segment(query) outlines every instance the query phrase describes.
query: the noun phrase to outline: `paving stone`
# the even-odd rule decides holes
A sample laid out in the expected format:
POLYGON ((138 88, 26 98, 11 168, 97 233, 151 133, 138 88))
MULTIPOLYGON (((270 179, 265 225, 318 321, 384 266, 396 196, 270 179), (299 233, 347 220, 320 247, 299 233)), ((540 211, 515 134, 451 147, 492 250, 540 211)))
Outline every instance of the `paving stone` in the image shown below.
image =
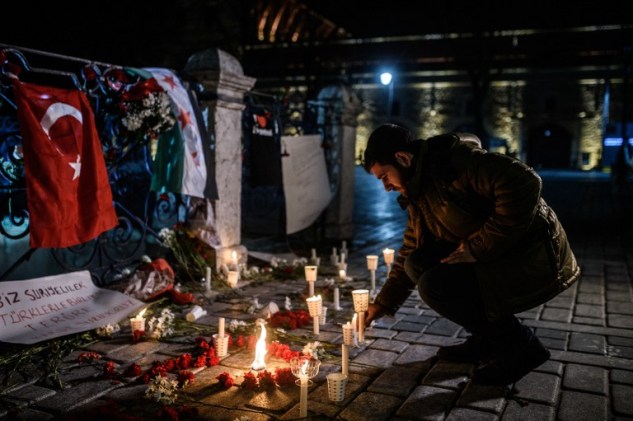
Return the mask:
POLYGON ((473 364, 464 364, 441 361, 435 364, 422 380, 422 384, 458 390, 463 389, 466 385, 473 367, 473 364))
POLYGON ((632 299, 631 294, 630 292, 626 291, 621 291, 607 290, 606 293, 607 303, 607 307, 608 309, 611 301, 618 302, 630 303, 632 299))
POLYGON ((582 279, 580 284, 578 288, 578 292, 581 293, 598 294, 602 292, 603 285, 601 280, 599 283, 588 283, 587 284, 586 279, 582 279))
POLYGON ((563 380, 563 387, 576 390, 599 394, 606 395, 608 387, 608 371, 603 368, 576 364, 567 364, 563 380))
POLYGON ((563 391, 560 405, 558 413, 558 421, 582 421, 607 420, 607 398, 605 397, 586 393, 571 391, 563 391))
POLYGON ((616 383, 621 383, 629 385, 633 385, 633 371, 621 370, 615 369, 610 371, 610 378, 611 382, 616 383))
POLYGON ((604 306, 605 301, 604 296, 602 292, 594 294, 584 293, 579 293, 577 297, 577 303, 582 304, 587 304, 604 306))
POLYGON ((392 328, 395 330, 401 331, 405 331, 417 333, 421 333, 426 327, 428 325, 424 324, 415 323, 399 321, 392 328))
POLYGON ((549 308, 571 309, 573 305, 573 297, 568 295, 566 296, 561 293, 557 296, 546 303, 545 304, 546 309, 549 308))
POLYGON ((397 358, 398 358, 399 354, 394 352, 371 349, 367 349, 354 359, 354 363, 366 365, 375 367, 386 368, 391 366, 397 358))
POLYGON ((378 339, 373 342, 369 348, 382 350, 391 351, 398 353, 402 352, 409 346, 408 342, 393 340, 378 339))
POLYGON ((501 418, 501 421, 555 421, 555 408, 551 406, 539 404, 531 402, 522 402, 520 403, 514 400, 508 400, 506 407, 501 418))
POLYGON ((552 374, 562 377, 564 368, 564 364, 557 361, 554 361, 550 359, 545 362, 533 370, 535 371, 552 374))
POLYGON ((41 410, 47 412, 60 413, 69 411, 97 398, 105 394, 114 389, 122 386, 122 384, 118 384, 109 380, 104 379, 91 382, 82 383, 82 387, 75 387, 62 390, 52 396, 35 403, 35 409, 41 410))
POLYGON ((484 412, 466 408, 453 408, 449 413, 445 420, 446 421, 494 421, 498 420, 498 415, 487 412, 484 412))
POLYGON ((406 342, 416 342, 419 338, 423 337, 421 333, 417 333, 412 332, 402 331, 397 334, 393 339, 394 339, 406 342))
POLYGON ((617 313, 624 314, 633 315, 633 303, 629 302, 620 302, 610 301, 607 305, 607 311, 610 313, 617 313))
POLYGON ((98 342, 92 343, 84 347, 85 350, 95 352, 104 355, 122 350, 132 345, 130 337, 126 336, 98 342))
POLYGON ((629 338, 616 336, 607 336, 607 341, 609 345, 616 345, 628 347, 633 347, 633 338, 629 338))
POLYGON ((402 319, 402 322, 406 322, 427 325, 429 325, 436 320, 437 320, 437 317, 430 316, 428 315, 408 315, 402 319))
POLYGON ((368 392, 364 392, 354 399, 339 415, 339 419, 348 421, 383 420, 389 420, 396 411, 402 402, 402 399, 398 397, 368 392))
POLYGON ((435 362, 435 354, 437 353, 438 347, 422 345, 412 345, 394 361, 394 365, 407 366, 425 367, 435 362))
POLYGON ((607 314, 607 324, 609 327, 613 327, 629 329, 633 329, 633 316, 616 314, 607 314))
POLYGON ((105 357, 119 363, 130 363, 146 355, 152 354, 168 346, 166 343, 157 341, 142 341, 125 348, 107 353, 105 357))
POLYGON ((576 316, 592 318, 604 318, 605 314, 604 307, 600 305, 581 304, 577 304, 574 309, 574 315, 576 316))
POLYGON ((409 394, 416 386, 419 380, 425 371, 421 369, 412 367, 403 367, 395 366, 386 369, 371 383, 367 390, 370 392, 386 394, 406 398, 409 394))
POLYGON ((633 370, 633 361, 628 359, 619 358, 600 355, 576 352, 551 350, 551 355, 550 359, 563 362, 572 363, 591 365, 612 369, 633 370))
POLYGON ((36 402, 54 395, 58 392, 50 388, 43 387, 31 384, 16 390, 6 393, 0 394, 0 401, 9 400, 15 403, 22 403, 25 405, 31 405, 36 402))
POLYGON ((420 308, 414 307, 406 307, 402 306, 396 313, 396 315, 408 316, 411 315, 418 315, 422 314, 423 309, 422 311, 420 308))
POLYGON ((572 323, 577 324, 584 324, 598 326, 606 326, 606 320, 604 319, 596 318, 584 317, 580 317, 574 316, 572 319, 572 323))
POLYGON ((537 372, 531 372, 515 383, 514 388, 516 398, 552 405, 556 404, 559 392, 560 392, 560 378, 555 375, 537 372))
POLYGON ((625 385, 616 385, 611 386, 612 403, 614 412, 620 415, 633 416, 633 386, 625 385))
POLYGON ((2 385, 2 392, 9 392, 12 390, 26 386, 35 383, 42 378, 43 374, 39 368, 34 363, 25 363, 13 368, 12 370, 4 370, 5 366, 0 373, 0 385, 2 385))
POLYGON ((607 349, 607 354, 610 356, 633 359, 633 347, 612 346, 608 346, 607 349))
POLYGON ((550 321, 569 322, 571 321, 572 313, 570 309, 550 308, 546 307, 543 311, 541 315, 541 319, 550 321))
POLYGON ((536 335, 540 338, 549 338, 561 340, 568 340, 569 332, 561 330, 557 330, 545 328, 536 328, 534 330, 536 335))
POLYGON ((464 339, 451 337, 441 336, 424 333, 416 340, 411 342, 440 347, 456 345, 464 342, 464 339))
POLYGON ((54 415, 49 413, 30 408, 27 408, 22 410, 18 411, 9 418, 9 420, 17 420, 40 421, 46 421, 55 419, 54 415))
MULTIPOLYGON (((277 413, 281 413, 286 411, 300 399, 300 387, 285 387, 287 388, 279 389, 273 388, 255 394, 246 405, 247 407, 269 411, 277 413)), ((235 392, 231 396, 219 397, 218 402, 230 402, 238 394, 243 390, 239 388, 231 387, 231 393, 235 388, 235 392)))
POLYGON ((425 333, 438 335, 447 336, 451 337, 456 335, 462 328, 461 326, 445 318, 440 318, 430 325, 425 331, 425 333))
POLYGON ((606 285, 607 290, 617 291, 630 292, 631 288, 630 284, 626 283, 621 283, 611 282, 606 285))
POLYGON ((102 372, 102 368, 103 362, 95 362, 94 364, 78 366, 73 367, 67 370, 63 370, 58 373, 58 377, 57 379, 51 376, 41 382, 41 384, 51 388, 59 388, 61 382, 61 387, 66 388, 71 387, 73 383, 84 381, 88 381, 96 379, 102 372))
MULTIPOLYGON (((396 336, 398 332, 393 330, 373 328, 374 327, 367 329, 365 333, 366 338, 375 338, 392 339, 396 336)), ((337 341, 338 342, 342 341, 342 338, 337 341)))
POLYGON ((540 338, 540 340, 545 347, 549 349, 553 349, 564 350, 566 349, 567 344, 565 340, 560 340, 549 338, 540 338))
POLYGON ((516 314, 516 317, 520 318, 522 320, 534 320, 539 318, 544 306, 542 305, 532 309, 522 312, 516 314))
POLYGON ((606 355, 606 340, 604 336, 582 333, 572 332, 570 338, 568 349, 572 351, 597 354, 602 355, 606 355))
POLYGON ((440 421, 444 420, 457 398, 457 392, 450 390, 425 385, 416 387, 397 411, 396 415, 407 419, 435 421, 440 421))
POLYGON ((480 385, 475 383, 469 382, 456 403, 457 406, 466 407, 500 414, 504 407, 505 402, 505 398, 508 393, 508 388, 503 387, 480 385))

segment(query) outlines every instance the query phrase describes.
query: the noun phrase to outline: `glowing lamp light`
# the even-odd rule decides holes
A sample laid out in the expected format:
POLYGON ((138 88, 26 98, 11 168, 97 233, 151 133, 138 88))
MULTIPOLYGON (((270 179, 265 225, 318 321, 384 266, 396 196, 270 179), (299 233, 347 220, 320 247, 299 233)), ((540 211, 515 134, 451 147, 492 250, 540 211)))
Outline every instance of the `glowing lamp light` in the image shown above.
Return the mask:
POLYGON ((251 366, 252 370, 260 370, 265 369, 266 366, 264 358, 267 352, 266 337, 266 331, 263 320, 259 320, 259 324, 261 325, 261 331, 260 336, 256 344, 255 358, 251 366))
POLYGON ((393 75, 389 72, 382 72, 380 75, 380 80, 383 85, 389 85, 392 81, 393 75))

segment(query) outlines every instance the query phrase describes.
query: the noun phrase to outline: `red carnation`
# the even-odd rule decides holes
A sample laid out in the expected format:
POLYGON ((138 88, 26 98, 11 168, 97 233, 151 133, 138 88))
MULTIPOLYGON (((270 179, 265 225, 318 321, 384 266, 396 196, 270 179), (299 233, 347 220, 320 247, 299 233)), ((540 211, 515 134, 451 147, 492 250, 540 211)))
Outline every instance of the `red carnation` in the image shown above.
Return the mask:
POLYGON ((93 361, 101 359, 101 355, 95 352, 84 352, 80 354, 78 358, 78 362, 82 363, 85 362, 93 361))
POLYGON ((275 372, 274 378, 277 384, 281 387, 294 384, 295 382, 295 377, 292 373, 292 370, 289 368, 277 368, 275 372))
POLYGON ((141 375, 142 371, 140 365, 136 364, 137 363, 132 363, 131 365, 127 367, 123 374, 126 377, 136 377, 140 375, 141 375))
POLYGON ((220 384, 224 389, 228 389, 234 385, 234 380, 228 372, 224 372, 222 373, 215 378, 218 379, 220 384))
POLYGON ((258 373, 258 378, 260 386, 264 388, 270 388, 276 386, 275 381, 273 376, 272 373, 267 370, 263 370, 258 373))
POLYGON ((244 375, 244 380, 242 384, 242 387, 249 390, 254 390, 258 388, 259 387, 259 383, 257 377, 251 372, 245 372, 244 375))
POLYGON ((179 373, 178 374, 177 379, 178 383, 181 388, 185 386, 186 385, 195 383, 194 382, 195 378, 194 374, 190 371, 186 370, 184 370, 179 373))

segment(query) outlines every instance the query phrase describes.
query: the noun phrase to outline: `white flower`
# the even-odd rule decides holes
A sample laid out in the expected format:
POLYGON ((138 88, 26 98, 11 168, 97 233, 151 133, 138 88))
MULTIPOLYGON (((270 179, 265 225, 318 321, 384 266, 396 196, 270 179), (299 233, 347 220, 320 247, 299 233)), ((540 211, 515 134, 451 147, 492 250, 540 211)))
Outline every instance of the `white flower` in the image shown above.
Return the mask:
POLYGON ((233 319, 229 322, 228 326, 228 330, 232 333, 236 332, 240 327, 246 327, 247 323, 243 321, 234 319, 233 319))
POLYGON ((171 106, 171 102, 167 93, 163 92, 152 92, 139 101, 131 101, 122 103, 126 112, 121 119, 122 124, 130 133, 139 132, 140 135, 146 135, 153 131, 157 133, 168 130, 175 124, 175 120, 171 106))
POLYGON ((148 328, 149 336, 153 338, 158 339, 172 335, 174 331, 173 327, 175 316, 173 312, 167 308, 165 308, 161 311, 161 315, 158 317, 153 317, 149 319, 148 324, 148 328))
POLYGON ((311 358, 319 359, 320 356, 323 356, 327 354, 319 341, 314 341, 316 342, 307 343, 304 347, 302 351, 302 354, 307 355, 313 357, 311 358))
POLYGON ((121 330, 119 324, 109 325, 111 324, 109 324, 102 327, 96 329, 96 334, 101 337, 108 337, 112 336, 112 334, 117 332, 121 330))
POLYGON ((292 308, 292 304, 290 299, 287 295, 285 298, 284 308, 288 311, 290 311, 292 308))
POLYGON ((153 400, 159 403, 172 404, 176 402, 178 396, 177 395, 178 382, 175 380, 171 380, 167 377, 163 377, 158 375, 151 380, 145 393, 145 397, 153 400))

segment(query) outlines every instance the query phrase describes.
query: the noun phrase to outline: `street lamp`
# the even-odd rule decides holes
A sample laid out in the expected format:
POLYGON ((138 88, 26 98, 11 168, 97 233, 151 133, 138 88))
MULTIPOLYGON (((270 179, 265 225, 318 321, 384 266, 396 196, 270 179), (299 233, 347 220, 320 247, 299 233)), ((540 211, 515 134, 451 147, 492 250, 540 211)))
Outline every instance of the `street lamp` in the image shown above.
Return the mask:
POLYGON ((380 74, 380 81, 384 86, 388 86, 388 115, 390 118, 392 114, 393 100, 393 76, 391 72, 385 71, 380 74))

